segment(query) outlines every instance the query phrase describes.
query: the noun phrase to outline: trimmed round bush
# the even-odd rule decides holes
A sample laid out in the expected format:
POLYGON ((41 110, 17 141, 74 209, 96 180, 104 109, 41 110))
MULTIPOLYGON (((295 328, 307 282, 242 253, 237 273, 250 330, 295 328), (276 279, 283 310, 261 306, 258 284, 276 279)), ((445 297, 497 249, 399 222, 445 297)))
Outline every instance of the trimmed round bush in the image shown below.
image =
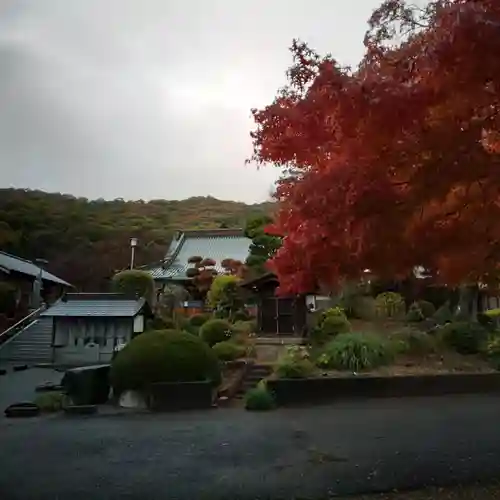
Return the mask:
POLYGON ((376 312, 379 317, 388 318, 396 318, 404 316, 406 307, 403 297, 399 293, 391 292, 385 292, 378 294, 375 300, 375 308, 376 312))
POLYGON ((243 346, 230 341, 223 341, 215 344, 212 348, 218 359, 222 361, 232 361, 245 356, 246 352, 246 348, 243 346))
POLYGON ((211 319, 202 325, 200 329, 200 336, 210 347, 220 342, 230 339, 232 334, 232 329, 230 324, 228 321, 221 319, 211 319))
POLYGON ((413 302, 410 307, 406 316, 406 320, 409 322, 420 322, 428 318, 430 318, 436 313, 434 306, 431 302, 423 300, 418 300, 420 301, 413 302))
POLYGON ((196 314, 192 316, 191 316, 188 321, 189 325, 199 328, 200 327, 209 320, 211 319, 211 315, 209 314, 196 314))
POLYGON ((200 338, 185 332, 181 332, 173 330, 152 331, 138 336, 131 340, 118 354, 112 363, 110 374, 111 383, 115 393, 119 394, 126 390, 145 390, 151 383, 166 382, 184 382, 209 380, 215 385, 219 385, 221 378, 219 363, 215 354, 200 338))
POLYGON ((345 333, 350 331, 351 327, 349 322, 346 316, 342 314, 343 315, 330 315, 325 318, 321 326, 321 329, 324 335, 328 337, 332 337, 337 335, 340 333, 345 333))
POLYGON ((313 343, 320 344, 326 343, 340 333, 345 333, 351 331, 351 325, 343 309, 339 307, 334 307, 322 312, 317 321, 317 325, 313 329, 311 333, 311 339, 313 343))
POLYGON ((275 401, 273 395, 265 388, 261 386, 249 390, 245 395, 245 409, 253 411, 265 411, 273 409, 275 406, 275 401))
POLYGON ((394 350, 388 341, 377 335, 369 333, 345 333, 339 335, 326 346, 324 352, 319 356, 317 364, 323 368, 330 368, 338 370, 359 371, 372 369, 389 363, 393 360, 394 354, 394 350))
POLYGON ((460 354, 475 354, 479 353, 484 344, 487 340, 488 332, 482 325, 476 322, 459 321, 446 324, 440 328, 440 336, 445 344, 460 354))

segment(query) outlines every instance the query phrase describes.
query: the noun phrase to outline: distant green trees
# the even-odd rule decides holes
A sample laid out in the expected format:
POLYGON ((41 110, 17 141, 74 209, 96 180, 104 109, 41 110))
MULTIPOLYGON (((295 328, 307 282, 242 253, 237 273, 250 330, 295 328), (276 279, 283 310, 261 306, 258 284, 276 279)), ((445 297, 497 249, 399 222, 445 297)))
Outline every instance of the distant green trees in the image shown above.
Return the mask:
POLYGON ((157 200, 146 201, 104 200, 90 200, 63 194, 21 189, 0 189, 0 249, 26 259, 43 258, 48 260, 47 270, 72 283, 80 291, 109 291, 109 281, 119 270, 127 268, 130 261, 130 237, 139 238, 139 245, 136 250, 136 267, 159 261, 163 258, 174 231, 199 228, 217 228, 222 224, 228 227, 241 227, 250 214, 265 213, 273 205, 269 203, 250 206, 243 203, 219 200, 209 197, 197 197, 179 201, 157 200))

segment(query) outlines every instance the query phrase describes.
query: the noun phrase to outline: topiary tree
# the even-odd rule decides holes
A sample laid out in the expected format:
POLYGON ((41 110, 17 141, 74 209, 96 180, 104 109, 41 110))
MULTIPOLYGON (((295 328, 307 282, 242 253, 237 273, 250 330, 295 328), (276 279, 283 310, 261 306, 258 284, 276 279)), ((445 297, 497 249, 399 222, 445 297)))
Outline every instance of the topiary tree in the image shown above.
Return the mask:
POLYGON ((236 276, 230 275, 222 275, 216 277, 213 281, 207 296, 208 303, 213 308, 223 317, 233 320, 236 313, 244 308, 244 301, 242 289, 239 285, 241 280, 236 276))
POLYGON ((214 352, 199 338, 188 333, 174 330, 150 331, 134 338, 121 350, 112 362, 110 374, 111 385, 117 395, 126 390, 132 390, 145 391, 150 384, 160 382, 184 382, 210 380, 214 385, 220 384, 221 376, 218 360, 214 352))
POLYGON ((114 275, 112 279, 112 286, 114 291, 146 298, 151 305, 154 300, 155 285, 151 274, 145 271, 133 269, 135 270, 124 270, 114 275))
POLYGON ((239 278, 244 279, 248 276, 249 270, 247 266, 241 261, 236 259, 226 258, 221 261, 221 266, 223 267, 225 274, 236 276, 239 278))
POLYGON ((259 215, 248 220, 245 227, 245 236, 252 240, 249 250, 249 254, 246 261, 248 267, 255 275, 263 274, 266 270, 265 266, 267 262, 276 252, 282 246, 282 238, 277 236, 266 233, 266 227, 273 223, 273 219, 266 215, 259 215))
POLYGON ((202 325, 200 329, 200 336, 208 345, 212 346, 218 343, 229 339, 232 335, 232 329, 230 324, 228 321, 221 319, 211 319, 202 325))
POLYGON ((192 284, 194 288, 194 294, 201 300, 205 301, 208 292, 214 279, 218 274, 215 268, 216 262, 210 258, 204 258, 200 256, 192 256, 188 259, 188 263, 193 267, 188 268, 186 272, 186 276, 192 279, 192 284))

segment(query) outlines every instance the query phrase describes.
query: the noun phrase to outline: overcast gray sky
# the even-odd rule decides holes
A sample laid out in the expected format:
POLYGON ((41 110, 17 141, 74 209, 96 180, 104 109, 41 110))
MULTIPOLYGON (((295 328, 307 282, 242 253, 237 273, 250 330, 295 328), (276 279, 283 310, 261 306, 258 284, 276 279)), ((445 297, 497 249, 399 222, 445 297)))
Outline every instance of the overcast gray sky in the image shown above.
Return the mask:
POLYGON ((26 187, 96 198, 150 199, 155 198, 180 199, 192 196, 207 196, 252 202, 266 200, 278 172, 273 168, 259 170, 243 163, 251 152, 250 131, 252 127, 250 108, 263 106, 273 99, 276 89, 285 83, 285 72, 291 61, 288 49, 294 36, 305 40, 321 52, 332 52, 342 63, 356 65, 363 52, 362 40, 368 17, 381 0, 76 0, 0 0, 0 187, 26 187))

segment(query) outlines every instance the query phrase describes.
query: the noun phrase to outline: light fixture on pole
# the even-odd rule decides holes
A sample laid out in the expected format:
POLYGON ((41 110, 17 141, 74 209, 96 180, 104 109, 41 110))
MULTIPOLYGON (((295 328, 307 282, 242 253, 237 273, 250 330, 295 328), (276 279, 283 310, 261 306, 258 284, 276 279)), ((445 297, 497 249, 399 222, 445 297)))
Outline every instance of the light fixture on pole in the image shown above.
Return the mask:
POLYGON ((43 277, 43 270, 42 265, 49 263, 47 260, 38 258, 33 261, 38 268, 38 272, 33 282, 33 286, 31 296, 31 307, 35 310, 40 308, 42 304, 43 277))
POLYGON ((130 241, 131 252, 130 269, 133 269, 134 265, 135 251, 135 249, 138 243, 138 239, 136 238, 131 238, 130 241))

